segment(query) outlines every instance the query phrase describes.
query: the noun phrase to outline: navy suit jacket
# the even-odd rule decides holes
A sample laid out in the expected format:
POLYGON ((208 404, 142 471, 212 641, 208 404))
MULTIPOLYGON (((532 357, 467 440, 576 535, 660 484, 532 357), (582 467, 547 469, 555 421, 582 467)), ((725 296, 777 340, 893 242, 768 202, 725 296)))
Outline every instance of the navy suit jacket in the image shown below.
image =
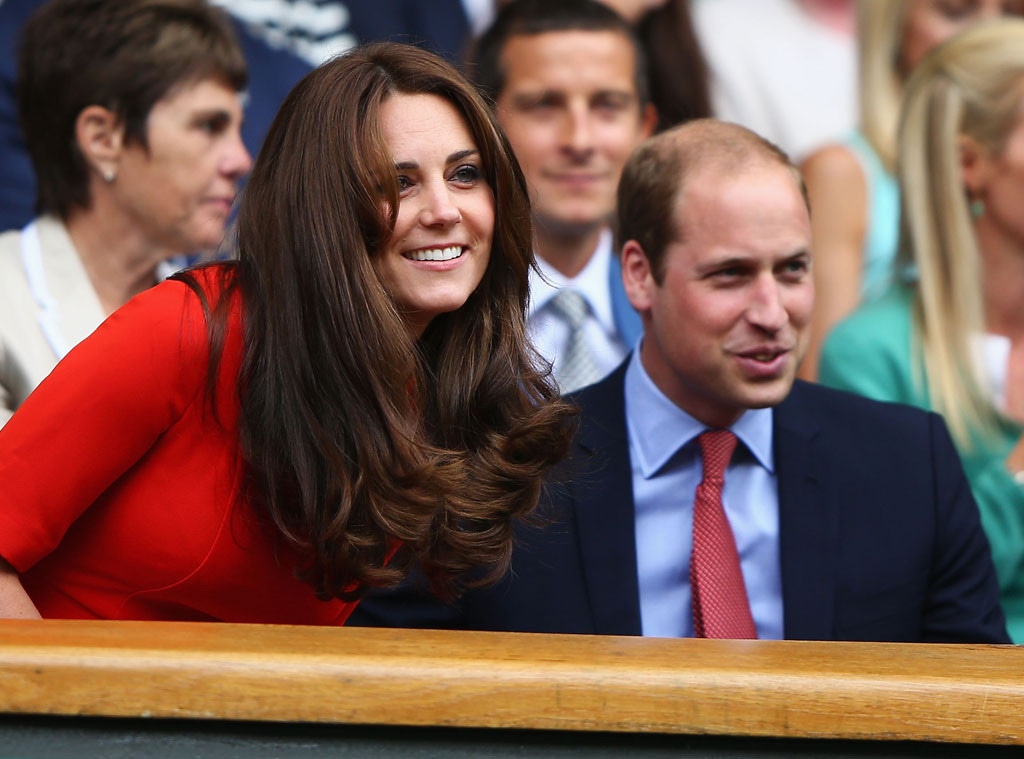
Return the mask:
MULTIPOLYGON (((774 444, 779 493, 780 555, 786 639, 960 642, 1009 642, 989 549, 969 487, 943 421, 937 415, 901 405, 885 404, 798 381, 787 399, 774 410, 774 444)), ((607 378, 574 396, 583 411, 571 458, 556 471, 541 508, 546 524, 521 528, 510 574, 495 587, 467 592, 457 607, 445 607, 410 588, 372 596, 356 611, 355 624, 458 627, 506 631, 641 635, 632 486, 624 404, 625 364, 607 378)))

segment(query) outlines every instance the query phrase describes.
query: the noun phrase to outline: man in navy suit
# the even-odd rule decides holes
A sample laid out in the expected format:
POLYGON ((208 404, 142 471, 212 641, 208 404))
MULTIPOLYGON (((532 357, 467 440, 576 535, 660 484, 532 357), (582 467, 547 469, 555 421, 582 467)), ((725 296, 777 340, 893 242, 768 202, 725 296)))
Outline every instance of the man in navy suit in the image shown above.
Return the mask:
POLYGON ((644 322, 640 348, 608 378, 575 394, 583 414, 571 457, 553 479, 543 510, 544 523, 522 529, 510 574, 494 588, 470 591, 455 608, 397 597, 371 598, 358 614, 361 622, 457 626, 493 630, 664 636, 694 636, 691 570, 695 492, 702 476, 701 433, 728 429, 740 440, 725 471, 722 503, 735 545, 747 609, 759 638, 1009 643, 987 540, 957 455, 940 416, 898 405, 883 404, 794 380, 806 344, 813 301, 809 212, 800 176, 781 151, 742 127, 705 119, 678 127, 648 141, 629 159, 620 184, 618 214, 625 291, 644 322))

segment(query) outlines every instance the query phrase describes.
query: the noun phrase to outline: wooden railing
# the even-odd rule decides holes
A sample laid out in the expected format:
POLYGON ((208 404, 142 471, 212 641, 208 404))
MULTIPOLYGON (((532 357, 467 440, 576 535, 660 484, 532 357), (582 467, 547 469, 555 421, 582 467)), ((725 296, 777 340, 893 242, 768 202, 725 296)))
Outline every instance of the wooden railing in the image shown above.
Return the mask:
POLYGON ((377 725, 673 734, 977 744, 1024 745, 1024 647, 686 640, 182 623, 0 621, 0 714, 377 725))

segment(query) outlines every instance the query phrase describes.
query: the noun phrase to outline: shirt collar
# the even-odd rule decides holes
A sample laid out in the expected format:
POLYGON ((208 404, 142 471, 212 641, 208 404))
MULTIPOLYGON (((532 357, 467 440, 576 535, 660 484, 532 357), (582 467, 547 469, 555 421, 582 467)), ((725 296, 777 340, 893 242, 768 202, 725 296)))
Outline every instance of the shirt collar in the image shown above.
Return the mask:
POLYGON ((527 315, 528 319, 535 313, 544 309, 559 290, 567 286, 581 293, 587 299, 595 318, 609 334, 616 332, 608 283, 610 260, 612 253, 612 232, 605 227, 601 234, 596 248, 585 266, 575 277, 567 278, 539 255, 535 255, 537 265, 536 269, 531 268, 529 275, 530 299, 527 315))
MULTIPOLYGON (((643 367, 639 347, 631 355, 625 378, 625 401, 627 408, 626 416, 631 451, 635 452, 640 472, 645 479, 655 476, 680 449, 708 428, 672 402, 653 382, 643 367)), ((774 473, 773 438, 773 408, 747 410, 730 428, 756 459, 769 473, 774 473)))

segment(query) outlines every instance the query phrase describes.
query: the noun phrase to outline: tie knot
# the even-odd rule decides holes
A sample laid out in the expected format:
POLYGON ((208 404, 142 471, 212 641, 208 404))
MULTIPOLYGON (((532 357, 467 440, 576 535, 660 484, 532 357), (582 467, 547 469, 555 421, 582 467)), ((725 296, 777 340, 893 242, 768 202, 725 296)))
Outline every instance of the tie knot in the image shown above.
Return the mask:
POLYGON ((703 461, 703 476, 705 480, 723 480, 725 470, 731 458, 737 443, 737 437, 729 430, 709 430, 699 435, 698 440, 702 451, 703 461))
POLYGON ((581 327, 589 313, 590 307, 583 295, 574 289, 562 288, 550 301, 552 307, 558 315, 564 319, 571 329, 577 329, 581 327))

